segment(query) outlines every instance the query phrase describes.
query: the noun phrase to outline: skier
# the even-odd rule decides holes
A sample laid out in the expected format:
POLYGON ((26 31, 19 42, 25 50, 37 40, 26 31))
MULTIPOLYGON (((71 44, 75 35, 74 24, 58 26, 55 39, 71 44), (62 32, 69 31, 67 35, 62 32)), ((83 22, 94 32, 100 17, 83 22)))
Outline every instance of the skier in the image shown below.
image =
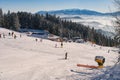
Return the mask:
POLYGON ((14 34, 14 32, 12 32, 12 37, 14 34))
POLYGON ((61 48, 63 48, 63 42, 61 42, 61 48))
POLYGON ((0 33, 0 37, 1 39, 1 35, 0 33))
POLYGON ((16 39, 16 37, 18 36, 14 35, 14 39, 16 39))
POLYGON ((20 35, 20 39, 22 37, 21 33, 20 35))
POLYGON ((111 50, 108 50, 108 54, 110 51, 111 50))
POLYGON ((57 44, 55 44, 55 48, 57 48, 57 44))
POLYGON ((65 56, 65 61, 67 58, 68 53, 66 51, 65 56))
POLYGON ((35 41, 37 42, 38 40, 36 37, 35 41))
POLYGON ((5 38, 5 34, 3 32, 3 38, 5 38))
POLYGON ((100 46, 100 49, 102 49, 102 46, 100 46))
POLYGON ((42 42, 42 39, 40 39, 40 42, 42 42))
POLYGON ((8 35, 10 36, 11 35, 9 31, 8 35))

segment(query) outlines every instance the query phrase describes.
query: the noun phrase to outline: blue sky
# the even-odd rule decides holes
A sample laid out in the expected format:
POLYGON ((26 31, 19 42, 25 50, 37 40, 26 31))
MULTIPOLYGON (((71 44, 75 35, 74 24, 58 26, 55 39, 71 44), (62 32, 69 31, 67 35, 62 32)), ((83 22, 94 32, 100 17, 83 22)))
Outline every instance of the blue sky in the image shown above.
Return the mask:
POLYGON ((7 12, 9 10, 13 12, 22 11, 24 11, 34 13, 41 10, 53 10, 68 9, 72 8, 87 9, 94 10, 102 12, 110 12, 110 9, 114 8, 113 7, 113 0, 0 0, 0 8, 2 8, 4 12, 7 12))

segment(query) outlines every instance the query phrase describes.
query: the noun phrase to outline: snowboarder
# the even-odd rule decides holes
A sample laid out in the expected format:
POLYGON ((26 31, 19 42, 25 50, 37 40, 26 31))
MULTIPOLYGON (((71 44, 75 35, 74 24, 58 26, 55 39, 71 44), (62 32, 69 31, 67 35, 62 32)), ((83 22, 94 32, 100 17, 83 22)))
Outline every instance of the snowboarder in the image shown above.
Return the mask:
POLYGON ((68 53, 66 51, 65 56, 65 61, 67 58, 68 53))

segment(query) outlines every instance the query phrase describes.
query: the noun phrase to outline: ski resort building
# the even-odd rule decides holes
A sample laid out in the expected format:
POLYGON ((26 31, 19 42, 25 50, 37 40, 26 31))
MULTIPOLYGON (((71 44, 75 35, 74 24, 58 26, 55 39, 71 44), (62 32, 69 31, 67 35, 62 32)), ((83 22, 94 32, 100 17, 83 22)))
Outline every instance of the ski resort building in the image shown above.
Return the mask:
POLYGON ((23 32, 27 33, 28 36, 34 37, 47 39, 48 37, 49 32, 45 30, 40 30, 28 29, 21 29, 20 33, 21 32, 23 32))

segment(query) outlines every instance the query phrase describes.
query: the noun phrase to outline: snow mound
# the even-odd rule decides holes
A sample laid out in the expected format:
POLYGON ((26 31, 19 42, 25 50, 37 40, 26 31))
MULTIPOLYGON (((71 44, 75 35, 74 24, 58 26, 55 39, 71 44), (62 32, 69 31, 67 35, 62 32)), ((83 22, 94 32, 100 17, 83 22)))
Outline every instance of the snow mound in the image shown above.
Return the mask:
POLYGON ((113 67, 108 67, 106 71, 102 74, 98 75, 100 76, 95 77, 92 79, 90 80, 120 80, 120 62, 116 63, 113 67))

